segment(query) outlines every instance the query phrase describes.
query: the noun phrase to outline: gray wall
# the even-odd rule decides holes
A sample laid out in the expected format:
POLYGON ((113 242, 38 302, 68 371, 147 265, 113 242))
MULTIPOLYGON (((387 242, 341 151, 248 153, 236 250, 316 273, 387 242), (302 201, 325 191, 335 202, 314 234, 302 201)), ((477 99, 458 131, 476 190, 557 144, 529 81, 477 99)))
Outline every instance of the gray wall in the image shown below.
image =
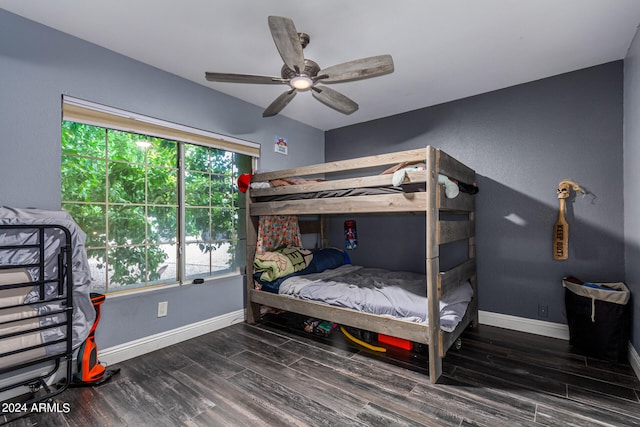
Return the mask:
POLYGON ((640 37, 637 32, 625 59, 624 76, 624 182, 625 252, 625 274, 626 282, 632 292, 633 316, 632 342, 636 351, 640 352, 640 289, 640 202, 637 185, 640 181, 640 129, 640 123, 638 119, 640 115, 640 37))
MULTIPOLYGON (((63 94, 177 123, 263 144, 262 168, 277 169, 322 162, 324 158, 324 132, 280 116, 263 120, 260 108, 159 70, 110 51, 0 10, 0 205, 49 209, 60 209, 61 193, 60 140, 61 98, 63 94), (277 134, 289 141, 289 157, 274 153, 271 148, 277 134)), ((98 346, 104 348, 241 309, 244 305, 242 278, 232 278, 197 286, 187 286, 109 298, 103 306, 101 325, 97 332, 98 346), (169 301, 168 317, 156 319, 157 301, 169 301)))
MULTIPOLYGON (((433 145, 446 151, 477 171, 480 192, 477 196, 477 242, 479 301, 481 310, 561 323, 566 322, 561 278, 567 274, 593 281, 618 281, 624 279, 622 143, 623 69, 622 60, 477 96, 327 132, 325 137, 326 161, 433 145), (574 179, 590 193, 585 198, 578 197, 568 203, 569 241, 569 261, 554 261, 552 255, 552 227, 557 217, 558 205, 556 190, 558 182, 567 178, 574 179), (548 305, 548 317, 538 317, 538 304, 548 305)), ((360 246, 351 253, 353 261, 369 265, 397 266, 419 271, 424 270, 424 218, 413 215, 402 221, 383 217, 371 219, 357 218, 360 246), (396 235, 404 236, 402 247, 388 245, 396 235), (373 239, 376 235, 382 235, 382 242, 373 239)), ((340 246, 340 223, 333 225, 332 243, 340 246)))

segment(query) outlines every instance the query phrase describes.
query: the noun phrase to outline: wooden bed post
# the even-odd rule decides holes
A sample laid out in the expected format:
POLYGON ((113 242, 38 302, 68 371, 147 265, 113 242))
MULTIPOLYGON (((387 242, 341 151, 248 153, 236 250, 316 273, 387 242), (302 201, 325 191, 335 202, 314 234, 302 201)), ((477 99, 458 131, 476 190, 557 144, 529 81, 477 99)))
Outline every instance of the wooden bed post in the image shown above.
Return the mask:
POLYGON ((438 220, 439 216, 438 201, 439 194, 438 181, 438 152, 434 147, 426 146, 426 190, 427 194, 426 209, 426 265, 429 333, 429 374, 431 383, 435 383, 442 373, 442 360, 440 356, 440 317, 438 280, 439 272, 439 233, 438 220))
POLYGON ((245 205, 246 209, 246 225, 247 229, 246 242, 246 267, 245 271, 246 285, 246 323, 254 323, 259 319, 260 313, 260 304, 252 303, 249 298, 249 295, 254 286, 253 279, 253 262, 255 255, 257 245, 258 227, 258 222, 259 218, 251 215, 251 189, 248 189, 246 193, 246 201, 245 205))
POLYGON ((329 221, 327 217, 327 215, 322 215, 321 213, 320 218, 320 243, 322 248, 324 248, 328 247, 329 243, 329 221))
MULTIPOLYGON (((476 257, 475 234, 475 198, 474 200, 474 210, 471 212, 469 212, 469 220, 472 224, 473 230, 473 237, 468 238, 468 258, 475 261, 476 257)), ((477 272, 474 271, 474 273, 469 280, 471 284, 473 291, 473 295, 476 300, 475 306, 475 311, 470 325, 474 328, 478 326, 478 315, 477 310, 478 304, 477 297, 478 299, 477 286, 477 272)))

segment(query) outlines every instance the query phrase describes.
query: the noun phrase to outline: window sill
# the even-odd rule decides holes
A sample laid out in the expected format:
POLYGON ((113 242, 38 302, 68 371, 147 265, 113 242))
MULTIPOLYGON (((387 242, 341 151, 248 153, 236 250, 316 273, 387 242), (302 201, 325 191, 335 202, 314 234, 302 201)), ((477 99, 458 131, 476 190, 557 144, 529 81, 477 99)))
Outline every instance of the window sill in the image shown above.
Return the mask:
POLYGON ((238 271, 204 278, 204 282, 200 284, 194 284, 193 279, 189 279, 186 283, 181 284, 177 282, 173 283, 165 284, 152 285, 141 288, 118 291, 111 292, 106 294, 107 298, 111 299, 126 296, 130 296, 168 289, 176 288, 186 286, 201 286, 214 285, 217 281, 244 276, 243 272, 238 271))

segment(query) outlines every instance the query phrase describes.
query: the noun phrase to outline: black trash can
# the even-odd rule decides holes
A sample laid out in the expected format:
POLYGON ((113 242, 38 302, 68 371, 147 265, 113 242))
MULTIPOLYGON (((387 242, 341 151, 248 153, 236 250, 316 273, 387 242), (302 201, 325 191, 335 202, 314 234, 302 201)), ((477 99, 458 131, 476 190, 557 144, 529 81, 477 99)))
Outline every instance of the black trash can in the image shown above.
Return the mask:
POLYGON ((625 362, 627 358, 630 327, 630 311, 628 305, 631 293, 624 283, 589 283, 565 278, 562 283, 565 290, 565 306, 570 335, 570 343, 573 349, 579 353, 588 356, 613 362, 625 362))

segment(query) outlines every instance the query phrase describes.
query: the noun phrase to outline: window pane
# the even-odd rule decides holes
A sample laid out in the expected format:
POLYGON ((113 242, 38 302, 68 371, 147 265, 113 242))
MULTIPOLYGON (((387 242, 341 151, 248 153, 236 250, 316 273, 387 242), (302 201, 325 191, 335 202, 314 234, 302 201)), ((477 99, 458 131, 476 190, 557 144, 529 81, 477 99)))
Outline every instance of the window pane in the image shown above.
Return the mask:
POLYGON ((232 190, 232 181, 230 176, 211 176, 211 184, 212 188, 211 195, 211 206, 224 207, 232 207, 232 190))
POLYGON ((185 208, 185 220, 186 236, 187 242, 200 241, 211 241, 210 226, 210 214, 208 208, 185 208))
POLYGON ((233 271, 237 271, 241 267, 246 265, 245 261, 246 259, 246 240, 237 240, 236 243, 234 253, 234 259, 231 268, 233 271))
POLYGON ((251 172, 252 168, 252 158, 251 156, 235 153, 234 154, 234 172, 233 177, 235 182, 240 174, 247 173, 251 172))
POLYGON ((230 206, 236 207, 244 206, 244 198, 241 202, 240 197, 243 197, 243 193, 241 193, 238 191, 234 191, 231 193, 230 202, 230 206))
POLYGON ((199 276, 205 276, 209 275, 211 271, 210 258, 210 253, 211 249, 209 245, 202 243, 189 243, 185 245, 186 264, 185 262, 186 277, 191 278, 199 276))
POLYGON ((209 172, 210 170, 209 154, 210 148, 195 145, 185 144, 184 152, 185 166, 186 171, 194 171, 209 172))
POLYGON ((69 154, 87 156, 97 158, 105 158, 106 139, 106 129, 102 128, 73 122, 62 121, 62 153, 69 154))
POLYGON ((177 168, 177 143, 174 141, 170 141, 157 138, 148 138, 152 145, 147 148, 147 164, 155 166, 170 168, 177 168))
POLYGON ((104 293, 108 291, 107 286, 107 276, 106 253, 106 249, 91 249, 87 251, 88 262, 91 274, 91 287, 92 291, 97 292, 104 293))
POLYGON ((217 174, 227 175, 232 176, 233 157, 233 153, 215 149, 211 149, 210 153, 211 159, 211 172, 217 174))
POLYGON ((185 172, 184 178, 185 182, 185 204, 193 206, 209 206, 210 202, 210 186, 211 182, 210 175, 208 174, 197 172, 185 172))
POLYGON ((148 239, 149 243, 175 243, 177 240, 177 208, 169 207, 149 207, 147 220, 148 228, 148 239))
POLYGON ((106 247, 106 223, 105 206, 96 204, 62 204, 62 210, 67 210, 87 236, 86 243, 86 248, 99 247, 106 247))
POLYGON ((145 202, 145 170, 144 166, 130 164, 117 162, 109 162, 109 201, 113 203, 137 203, 141 204, 145 202))
POLYGON ((97 200, 104 201, 106 198, 106 185, 105 170, 106 166, 104 161, 68 156, 63 155, 61 160, 62 164, 62 200, 67 201, 93 201, 97 200))
POLYGON ((144 207, 134 206, 135 207, 125 206, 110 206, 108 214, 108 233, 109 245, 113 246, 120 245, 132 245, 141 244, 146 241, 146 220, 144 207))
POLYGON ((108 145, 109 155, 110 159, 141 164, 145 163, 146 147, 153 142, 151 142, 152 138, 132 133, 113 130, 108 130, 108 145))
POLYGON ((218 241, 223 240, 229 240, 233 238, 235 234, 234 232, 235 228, 235 212, 231 209, 223 209, 217 208, 212 210, 211 216, 212 230, 212 240, 218 241))
POLYGON ((232 198, 232 203, 234 207, 239 207, 241 208, 245 206, 245 194, 238 191, 236 186, 237 180, 240 174, 246 173, 250 173, 252 169, 252 159, 250 156, 234 153, 234 170, 232 180, 233 191, 232 198))
POLYGON ((230 243, 221 243, 223 244, 214 245, 213 249, 211 253, 211 257, 212 273, 222 271, 227 271, 231 264, 232 260, 233 248, 230 243))
POLYGON ((236 210, 235 215, 236 216, 235 220, 235 224, 236 238, 239 239, 246 239, 246 208, 241 208, 236 210))
POLYGON ((186 245, 186 278, 192 278, 202 276, 207 276, 218 272, 229 271, 233 261, 234 246, 230 243, 226 242, 224 243, 211 244, 201 243, 190 243, 186 245))
POLYGON ((148 282, 152 282, 152 284, 174 282, 177 280, 176 258, 176 249, 175 245, 165 244, 167 245, 149 246, 147 253, 148 261, 148 282))
POLYGON ((146 249, 143 245, 133 247, 117 247, 108 249, 109 259, 109 267, 108 271, 109 291, 115 291, 120 290, 128 285, 145 284, 147 271, 146 264, 146 249))
POLYGON ((148 168, 147 173, 148 203, 153 204, 176 205, 178 197, 177 194, 177 172, 175 169, 155 168, 148 168))

